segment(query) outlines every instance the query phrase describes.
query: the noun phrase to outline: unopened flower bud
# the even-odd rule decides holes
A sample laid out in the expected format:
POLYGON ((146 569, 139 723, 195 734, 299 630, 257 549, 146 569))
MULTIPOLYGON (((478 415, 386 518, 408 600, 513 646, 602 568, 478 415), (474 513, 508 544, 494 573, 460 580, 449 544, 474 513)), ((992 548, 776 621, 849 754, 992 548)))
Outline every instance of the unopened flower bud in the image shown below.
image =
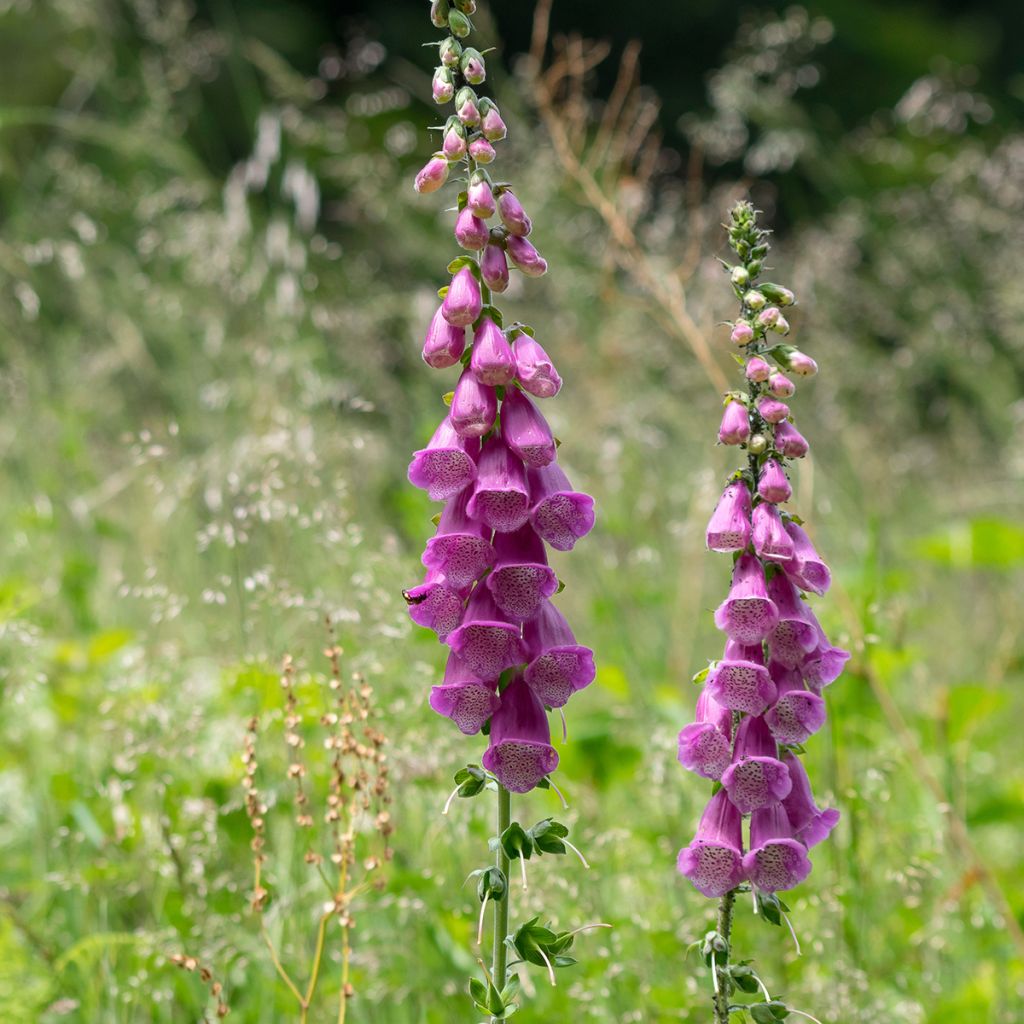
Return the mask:
POLYGON ((516 361, 510 344, 502 331, 490 317, 484 316, 474 333, 474 340, 471 358, 469 365, 471 371, 480 383, 492 386, 503 386, 509 384, 516 376, 516 361))
POLYGON ((768 442, 766 437, 761 434, 755 434, 750 439, 748 443, 748 450, 751 454, 758 455, 762 454, 768 448, 768 442))
POLYGON ((771 374, 771 367, 764 359, 758 356, 754 356, 746 362, 745 371, 745 376, 749 381, 756 382, 763 382, 768 380, 771 374))
POLYGON ((487 139, 482 137, 478 137, 471 142, 469 146, 469 154, 478 164, 483 165, 489 164, 494 161, 496 155, 493 147, 487 139))
POLYGON ((469 35, 471 28, 469 20, 464 14, 459 11, 450 11, 448 15, 448 27, 454 36, 460 38, 464 38, 469 35))
POLYGON ((452 118, 444 133, 442 151, 448 161, 455 161, 466 155, 467 145, 464 129, 457 119, 452 118))
POLYGON ((455 99, 456 114, 461 122, 467 126, 477 126, 480 122, 480 116, 477 97, 474 91, 468 87, 463 87, 459 91, 455 99))
POLYGON ((787 419, 790 413, 789 406, 783 402, 768 396, 762 396, 756 400, 757 411, 766 422, 775 424, 787 419))
POLYGON ((776 449, 788 458, 800 458, 805 457, 809 449, 808 443, 801 433, 789 421, 785 420, 776 425, 774 433, 774 444, 776 449))
POLYGON ((449 36, 442 41, 439 48, 439 54, 441 62, 446 67, 453 68, 459 65, 462 54, 462 48, 458 41, 454 38, 449 36))
POLYGON ((736 266, 731 269, 730 279, 733 284, 738 287, 746 287, 750 280, 750 275, 746 268, 742 266, 736 266))
POLYGON ((447 293, 442 304, 443 317, 453 326, 465 326, 472 323, 479 317, 482 310, 482 300, 479 283, 472 271, 467 265, 458 270, 452 279, 447 293))
POLYGON ((465 328, 452 326, 444 318, 442 308, 439 306, 427 331, 422 350, 422 359, 431 367, 440 369, 455 365, 463 354, 465 343, 465 328))
POLYGON ((768 380, 768 388, 772 395, 777 398, 788 398, 795 394, 795 386, 790 379, 780 372, 776 371, 771 374, 768 380))
POLYGON ((482 173, 473 177, 467 192, 467 207, 477 216, 485 219, 493 216, 497 208, 490 184, 482 173))
POLYGON ((511 235, 523 237, 529 235, 532 229, 532 222, 518 199, 511 190, 506 189, 500 192, 497 202, 498 206, 498 212, 503 224, 511 235))
POLYGON ((787 319, 784 316, 780 315, 770 329, 775 332, 784 335, 788 334, 790 330, 790 325, 787 319))
POLYGON ((792 497, 792 489, 782 467, 776 459, 768 459, 761 470, 758 486, 758 493, 764 500, 774 504, 784 503, 792 497))
POLYGON ((441 188, 447 180, 449 171, 449 165, 443 153, 435 153, 417 174, 414 185, 415 190, 420 193, 431 193, 441 188))
POLYGON ((762 291, 769 299, 769 300, 782 306, 792 305, 795 300, 793 292, 789 289, 777 284, 766 282, 759 286, 762 291))
POLYGON ((448 25, 449 9, 449 5, 448 0, 432 0, 430 14, 431 21, 434 26, 438 28, 443 28, 448 25))
POLYGON ((756 290, 752 290, 745 293, 743 300, 749 308, 756 311, 764 308, 767 304, 767 300, 764 294, 756 290))
POLYGON ((482 118, 481 129, 485 138, 492 142, 500 141, 507 136, 507 128, 502 118, 498 107, 490 101, 486 109, 481 105, 481 112, 482 118))
POLYGON ((464 50, 460 62, 461 71, 467 82, 473 85, 481 85, 486 79, 486 67, 483 57, 475 48, 469 47, 464 50))
POLYGON ((795 351, 789 354, 788 361, 789 367, 792 372, 801 376, 814 376, 818 371, 818 366, 815 360, 801 351, 795 351))
POLYGON ((758 316, 758 323, 765 327, 769 328, 776 324, 780 316, 780 310, 774 306, 769 306, 761 311, 758 316))
POLYGON ((452 0, 456 8, 463 13, 470 16, 476 12, 477 6, 475 0, 452 0))
POLYGON ((548 266, 546 261, 526 238, 510 234, 506 241, 507 250, 509 256, 521 272, 530 277, 539 277, 547 272, 548 266))
POLYGON ((467 205, 458 215, 455 228, 455 237, 459 244, 464 248, 471 251, 476 251, 484 248, 487 244, 489 237, 489 231, 485 222, 475 215, 467 205))
POLYGON ((746 442, 750 435, 748 411, 742 402, 730 401, 725 408, 718 433, 718 439, 723 444, 734 445, 746 442))
POLYGON ((492 240, 486 247, 481 263, 481 274, 484 281, 493 292, 503 292, 507 289, 509 282, 509 272, 504 247, 492 240))
POLYGON ((752 341, 754 337, 754 332, 751 326, 744 322, 740 321, 733 327, 730 338, 733 343, 742 346, 746 345, 752 341))
POLYGON ((432 93, 435 103, 444 104, 450 101, 454 94, 454 83, 451 70, 442 64, 435 71, 432 82, 432 93))

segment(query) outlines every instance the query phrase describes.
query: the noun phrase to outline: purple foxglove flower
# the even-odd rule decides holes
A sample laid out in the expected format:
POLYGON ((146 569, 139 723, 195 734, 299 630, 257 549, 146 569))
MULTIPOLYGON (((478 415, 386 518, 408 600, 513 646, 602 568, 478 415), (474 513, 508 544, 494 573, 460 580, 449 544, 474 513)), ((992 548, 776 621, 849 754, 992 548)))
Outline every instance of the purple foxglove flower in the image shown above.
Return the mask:
POLYGON ((461 357, 465 347, 465 328, 450 325, 444 318, 440 305, 433 317, 425 337, 422 350, 422 358, 427 365, 439 369, 446 368, 456 364, 461 357))
POLYGON ((507 128, 501 116, 497 106, 491 103, 482 117, 481 129, 484 136, 488 141, 493 142, 499 141, 505 138, 507 134, 507 128))
POLYGON ((752 528, 754 548, 757 555, 762 559, 783 562, 790 560, 795 552, 792 540, 785 530, 781 517, 776 507, 769 503, 761 502, 754 508, 752 516, 752 528))
POLYGON ((431 687, 429 699, 430 707, 440 715, 450 718, 464 734, 471 735, 478 732, 499 706, 499 699, 496 692, 496 680, 489 682, 482 681, 469 671, 454 653, 449 653, 442 684, 431 687))
POLYGON ((557 551, 571 551, 576 542, 592 530, 595 519, 593 498, 587 494, 574 491, 570 482, 556 462, 551 462, 548 466, 529 470, 527 475, 531 500, 530 522, 537 534, 557 551))
POLYGON ((788 398, 794 395, 796 389, 793 383, 790 379, 780 372, 776 371, 771 374, 768 380, 768 387, 771 394, 777 398, 788 398))
POLYGON ((708 524, 706 534, 707 547, 712 551, 721 552, 742 551, 749 545, 751 536, 751 503, 749 490, 745 482, 738 480, 728 484, 719 500, 708 524))
POLYGON ((538 277, 543 275, 547 272, 548 266, 547 262, 538 252, 529 240, 524 237, 509 235, 506 240, 506 246, 509 257, 520 271, 529 277, 538 277))
POLYGON ((763 718, 747 716, 743 719, 737 731, 732 764, 722 773, 722 786, 739 811, 744 814, 783 800, 789 793, 792 785, 786 765, 778 759, 776 742, 763 718))
POLYGON ((831 583, 831 573, 825 562, 821 559, 807 533, 796 522, 790 521, 785 524, 785 529, 794 542, 794 557, 792 561, 785 564, 784 568, 787 574, 800 589, 823 595, 828 591, 831 583))
POLYGON ((815 803, 808 776, 800 758, 788 751, 783 759, 792 780, 792 788, 789 794, 782 802, 795 835, 806 847, 810 848, 826 839, 838 822, 840 815, 839 811, 833 808, 819 809, 815 803))
POLYGON ((734 445, 746 442, 750 436, 750 428, 748 410, 742 402, 730 401, 725 406, 718 434, 719 443, 730 445, 734 445))
POLYGON ((517 676, 500 695, 500 706, 491 719, 489 746, 482 759, 483 766, 496 775, 501 784, 513 792, 522 793, 528 792, 557 767, 559 757, 550 742, 550 731, 546 712, 540 701, 521 676, 517 676))
POLYGON ((744 322, 739 322, 733 327, 730 337, 733 343, 740 346, 744 346, 750 343, 754 337, 754 332, 751 326, 744 322))
POLYGON ((467 208, 472 211, 475 216, 485 219, 492 217, 497 209, 491 186, 485 178, 481 177, 471 182, 467 194, 467 208))
POLYGON ((431 500, 446 500, 457 494, 477 477, 477 459, 480 450, 478 441, 465 439, 457 433, 448 416, 438 426, 426 448, 415 452, 408 470, 408 479, 415 486, 426 490, 431 500))
POLYGON ((778 572, 768 581, 767 591, 778 612, 778 622, 768 637, 771 659, 788 668, 793 668, 801 664, 818 645, 820 628, 810 608, 784 573, 778 572))
POLYGON ((445 132, 443 138, 442 151, 446 159, 450 162, 457 161, 466 155, 467 145, 465 131, 457 121, 450 125, 445 132))
POLYGON ((732 804, 724 790, 719 790, 711 798, 702 815, 693 841, 678 854, 677 870, 689 879, 700 892, 710 898, 718 898, 738 886, 744 879, 742 864, 742 818, 736 807, 732 804))
POLYGON ((446 321, 455 326, 466 326, 472 323, 479 317, 482 310, 482 300, 480 286, 470 267, 462 267, 454 275, 442 304, 442 311, 446 321))
POLYGON ((454 589, 467 591, 480 576, 495 563, 496 553, 490 541, 491 531, 482 524, 468 517, 467 505, 472 493, 468 487, 447 502, 441 515, 435 536, 428 540, 421 561, 428 570, 443 574, 454 589))
POLYGON ((678 760, 683 767, 707 779, 718 780, 731 761, 731 712, 714 701, 705 686, 698 697, 696 711, 696 721, 681 729, 678 739, 678 760))
POLYGON ((485 222, 474 214, 467 206, 458 214, 455 227, 455 237, 460 246, 471 251, 477 251, 482 249, 487 245, 489 238, 489 230, 485 222))
POLYGON ((777 698, 776 686, 763 662, 763 655, 759 645, 747 646, 727 641, 723 659, 715 664, 709 672, 705 688, 710 697, 719 705, 732 711, 739 711, 754 715, 761 715, 777 698))
POLYGON ((771 374, 771 367, 764 359, 758 356, 754 356, 747 361, 745 368, 745 375, 748 380, 755 382, 764 382, 768 380, 771 374))
POLYGON ((789 354, 788 361, 789 367, 792 372, 802 376, 814 376, 818 371, 818 365, 814 359, 802 352, 795 351, 789 354))
POLYGON ((501 191, 498 197, 498 212, 501 220, 510 235, 521 237, 529 235, 532 229, 532 222, 518 199, 511 190, 506 189, 501 191))
POLYGON ((788 418, 790 414, 789 406, 785 403, 769 396, 760 396, 755 403, 758 412, 765 421, 772 424, 777 424, 788 418))
POLYGON ((414 186, 416 192, 423 194, 435 192, 443 186, 447 180, 449 172, 449 163, 442 153, 435 153, 416 175, 414 186))
POLYGON ((474 340, 469 369, 480 383, 491 386, 503 386, 509 384, 516 376, 516 361, 512 348, 503 332, 491 318, 485 316, 480 321, 474 333, 474 340))
POLYGON ((519 389, 511 387, 506 390, 501 409, 501 435, 510 449, 530 468, 540 468, 554 461, 556 453, 554 438, 546 421, 530 399, 519 389))
POLYGON ((492 291, 501 293, 507 289, 509 282, 509 272, 504 247, 494 242, 490 242, 485 249, 481 264, 481 274, 484 281, 492 291))
POLYGON ((766 501, 775 504, 786 502, 792 497, 792 490, 783 468, 777 460, 768 458, 761 469, 758 485, 758 494, 766 501))
POLYGON ((564 706, 573 693, 588 686, 595 677, 595 666, 592 650, 577 643, 572 631, 563 615, 550 601, 544 601, 535 616, 524 623, 523 636, 529 662, 524 674, 525 680, 544 705, 552 707, 564 706))
POLYGON ((537 398, 549 398, 555 396, 562 386, 562 380, 543 347, 532 337, 525 333, 520 333, 513 343, 517 368, 516 376, 523 390, 537 398))
POLYGON ((480 85, 486 80, 486 65, 481 55, 475 48, 467 48, 464 52, 461 59, 461 69, 466 81, 473 85, 480 85))
POLYGON ((450 101, 454 95, 454 85, 451 70, 443 65, 436 68, 432 81, 432 95, 435 103, 442 105, 450 101))
POLYGON ((486 138, 478 137, 471 142, 469 146, 469 155, 480 165, 489 165, 495 158, 496 154, 494 148, 486 138))
POLYGON ((793 837, 793 830, 785 810, 780 803, 754 810, 751 818, 750 833, 750 851, 743 857, 743 867, 747 877, 755 888, 764 892, 772 892, 791 889, 805 879, 812 869, 805 845, 793 837))
POLYGON ((478 583, 469 599, 461 624, 448 635, 447 641, 452 650, 471 673, 484 680, 497 679, 504 670, 525 660, 519 625, 509 621, 497 607, 489 590, 478 583))
POLYGON ((455 387, 451 404, 449 417, 457 433, 464 437, 480 438, 493 427, 497 414, 497 400, 494 388, 480 383, 468 366, 462 373, 455 387))
POLYGON ((521 461, 499 436, 492 436, 484 445, 480 455, 476 483, 467 507, 470 517, 499 532, 508 532, 519 529, 527 522, 529 515, 529 492, 527 486, 525 469, 521 461))
POLYGON ((777 307, 769 306, 761 311, 757 316, 758 323, 765 327, 771 327, 776 324, 782 312, 777 307))
POLYGON ((558 586, 557 576, 548 565, 543 542, 527 523, 517 531, 497 534, 494 544, 496 556, 495 567, 485 581, 499 609, 512 620, 522 621, 532 618, 540 609, 542 602, 554 594, 558 586))
POLYGON ((795 669, 788 669, 774 662, 769 669, 777 687, 779 696, 775 703, 764 715, 765 721, 778 743, 791 745, 803 743, 823 726, 826 716, 825 704, 821 697, 805 689, 799 671, 795 669))
POLYGON ((767 637, 778 621, 778 610, 767 594, 763 568, 755 556, 745 552, 737 561, 734 566, 730 591, 726 599, 715 612, 714 620, 717 627, 727 633, 731 639, 744 644, 758 644, 767 637))
POLYGON ((833 646, 820 626, 815 620, 818 636, 818 644, 807 656, 801 667, 802 674, 810 689, 819 694, 827 686, 834 682, 841 674, 850 656, 849 652, 833 646))
POLYGON ((800 458, 805 457, 809 449, 808 443, 799 431, 789 421, 785 420, 776 425, 774 432, 774 444, 776 449, 786 456, 792 458, 800 458))
POLYGON ((430 570, 426 575, 424 582, 418 586, 402 592, 407 603, 410 616, 418 625, 434 630, 442 642, 460 625, 463 613, 464 594, 450 585, 443 574, 430 570))

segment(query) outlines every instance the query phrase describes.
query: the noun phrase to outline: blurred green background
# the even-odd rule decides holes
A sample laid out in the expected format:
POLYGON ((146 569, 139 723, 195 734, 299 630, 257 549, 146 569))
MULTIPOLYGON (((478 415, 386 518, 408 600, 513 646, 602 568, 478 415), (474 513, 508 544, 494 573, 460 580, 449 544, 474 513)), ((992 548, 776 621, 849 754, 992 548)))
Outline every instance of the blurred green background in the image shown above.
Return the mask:
MULTIPOLYGON (((428 438, 452 380, 419 362, 420 339, 455 246, 436 197, 415 197, 410 178, 431 148, 426 4, 207 3, 54 0, 0 4, 0 430, 4 499, 0 508, 0 1021, 180 1022, 214 1018, 198 978, 167 963, 174 952, 199 956, 225 984, 233 1021, 296 1020, 247 909, 252 873, 239 758, 247 718, 261 714, 260 784, 268 801, 270 931, 301 976, 322 898, 293 840, 276 671, 285 652, 296 658, 312 719, 329 615, 345 649, 345 666, 374 685, 392 758, 394 849, 386 890, 356 904, 354 1023, 427 1024, 475 1019, 465 993, 477 904, 465 875, 488 860, 489 800, 462 801, 441 817, 453 770, 483 752, 425 706, 443 652, 407 620, 400 589, 415 580, 434 508, 404 481, 408 454, 428 438)), ((775 991, 824 1022, 1007 1023, 1024 1021, 1021 720, 1024 715, 1024 458, 1024 74, 1016 3, 823 3, 814 8, 558 2, 544 65, 572 69, 604 39, 610 55, 581 78, 554 80, 552 102, 538 109, 532 8, 500 3, 477 22, 494 42, 489 84, 511 129, 496 166, 516 184, 553 271, 539 283, 509 291, 505 309, 533 325, 567 381, 549 412, 574 481, 598 497, 598 528, 556 566, 568 586, 559 601, 599 661, 598 681, 573 701, 559 779, 573 806, 566 816, 593 869, 545 858, 514 913, 551 913, 561 928, 603 919, 616 927, 581 940, 581 962, 552 990, 538 973, 522 1020, 706 1021, 710 980, 685 945, 708 929, 713 907, 674 873, 675 852, 690 839, 707 787, 675 764, 675 733, 693 714, 692 675, 721 649, 709 615, 726 587, 726 564, 703 551, 703 527, 732 457, 712 444, 721 399, 691 346, 703 338, 721 375, 735 372, 719 322, 731 315, 720 220, 748 190, 776 230, 775 277, 796 289, 795 337, 824 370, 793 403, 814 455, 800 472, 795 503, 835 568, 835 590, 815 607, 832 636, 855 653, 849 671, 828 691, 830 722, 807 756, 817 787, 844 815, 809 879, 788 899, 802 947, 740 908, 736 936, 775 991), (643 43, 639 72, 617 119, 607 105, 632 38, 643 43), (632 233, 625 247, 585 193, 578 166, 632 233)), ((336 1019, 337 947, 331 943, 314 1021, 336 1019)), ((523 823, 561 811, 551 792, 516 801, 523 823)), ((324 782, 316 740, 310 735, 311 786, 324 782)))

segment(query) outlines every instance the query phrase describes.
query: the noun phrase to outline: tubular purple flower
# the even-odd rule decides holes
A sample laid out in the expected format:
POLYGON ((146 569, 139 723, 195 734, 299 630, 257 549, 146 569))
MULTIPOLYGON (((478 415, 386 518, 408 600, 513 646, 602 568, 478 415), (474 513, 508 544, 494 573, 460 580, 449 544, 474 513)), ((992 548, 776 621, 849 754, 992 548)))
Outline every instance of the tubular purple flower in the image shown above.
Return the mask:
POLYGON ((831 583, 831 573, 825 562, 821 559, 807 533, 796 522, 788 521, 784 527, 794 543, 794 558, 784 565, 785 572, 800 589, 823 595, 828 591, 831 583))
POLYGON ((468 515, 467 507, 472 491, 466 488, 448 501, 441 515, 435 536, 428 540, 421 561, 428 570, 443 574, 456 590, 468 590, 495 561, 496 553, 490 541, 491 531, 468 515))
POLYGON ((467 266, 459 269, 453 277, 442 304, 442 311, 446 321, 455 326, 467 326, 475 321, 480 316, 482 309, 482 298, 479 284, 472 270, 467 266))
POLYGON ((767 459, 761 468, 758 486, 758 494, 766 501, 775 504, 787 502, 792 497, 792 489, 781 465, 776 459, 767 459))
POLYGON ((819 693, 841 675, 850 656, 848 651, 832 646, 820 625, 815 621, 818 637, 817 646, 807 656, 801 666, 803 677, 812 691, 819 693))
POLYGON ((426 194, 434 192, 441 188, 447 180, 449 172, 449 163, 442 153, 435 153, 427 162, 416 175, 414 186, 416 192, 426 194))
POLYGON ((490 317, 484 316, 476 327, 469 369, 481 384, 492 386, 503 386, 508 384, 516 377, 516 360, 511 347, 504 333, 490 317))
POLYGON ((490 218, 496 211, 496 205, 491 186, 485 178, 481 177, 472 181, 467 192, 467 207, 475 216, 485 219, 490 218))
POLYGON ((449 417, 457 433, 464 437, 480 438, 494 426, 497 415, 497 398, 493 388, 479 382, 469 366, 462 373, 455 387, 451 404, 449 417))
POLYGON ((464 129, 458 121, 453 121, 444 133, 442 147, 442 151, 446 159, 450 162, 457 161, 467 154, 467 143, 464 129))
POLYGON ((738 886, 744 879, 742 864, 742 818, 736 807, 732 804, 724 790, 720 790, 712 796, 701 817, 694 840, 680 851, 677 861, 677 870, 689 879, 700 892, 710 898, 718 898, 738 886))
POLYGON ((458 215, 455 227, 455 237, 460 246, 471 251, 478 251, 484 248, 488 243, 489 237, 489 230, 485 222, 474 214, 467 205, 458 215))
POLYGON ((498 197, 498 214, 509 235, 523 237, 529 235, 532 229, 532 222, 519 200, 511 190, 503 188, 498 197))
POLYGON ((785 809, 780 803, 754 810, 751 818, 750 833, 750 851, 743 857, 743 868, 752 885, 765 893, 791 889, 805 879, 812 869, 805 845, 793 837, 793 830, 785 809))
POLYGON ((769 665, 769 670, 776 684, 779 696, 775 703, 764 715, 765 721, 778 743, 791 745, 803 743, 823 726, 826 718, 826 707, 821 697, 805 689, 799 671, 795 669, 789 669, 777 663, 769 665))
POLYGON ((784 420, 775 426, 774 435, 774 444, 776 449, 789 458, 800 458, 805 457, 809 449, 808 442, 789 420, 784 420))
POLYGON ((440 305, 433 317, 425 337, 422 349, 422 358, 427 365, 437 369, 446 368, 456 364, 461 357, 465 347, 465 328, 450 325, 444 317, 440 305))
POLYGON ((573 490, 569 479, 555 461, 546 466, 529 470, 527 476, 531 500, 530 521, 537 534, 557 551, 571 551, 576 542, 591 531, 595 521, 594 500, 590 495, 573 490))
POLYGON ((461 491, 477 477, 477 460, 480 450, 479 441, 460 436, 455 429, 449 416, 444 418, 435 431, 427 447, 414 453, 408 471, 408 479, 415 486, 426 490, 431 500, 447 500, 461 491))
POLYGON ((543 602, 554 594, 558 586, 557 577, 548 564, 543 542, 528 523, 516 531, 498 534, 493 545, 497 556, 493 571, 487 577, 486 584, 499 608, 512 620, 522 621, 532 618, 539 610, 543 602))
POLYGON ((814 376, 818 371, 818 366, 815 360, 811 357, 800 351, 795 351, 789 354, 788 360, 788 364, 791 371, 801 376, 814 376))
POLYGON ((497 679, 504 670, 525 660, 519 626, 509 621, 496 605, 490 592, 485 586, 478 584, 471 595, 460 625, 447 636, 448 644, 468 670, 479 678, 487 680, 497 679))
POLYGON ((765 421, 772 424, 777 424, 788 418, 790 414, 789 406, 785 403, 769 396, 762 396, 754 402, 758 412, 765 421))
POLYGON ((433 686, 429 698, 430 707, 442 716, 450 718, 465 735, 476 734, 499 707, 499 699, 496 692, 496 681, 486 682, 479 679, 466 667, 454 653, 449 653, 442 684, 433 686))
POLYGON ((718 781, 731 761, 731 712, 714 701, 705 686, 698 698, 696 708, 696 720, 681 730, 678 739, 678 760, 683 767, 702 777, 718 781))
POLYGON ((543 416, 528 397, 517 388, 510 387, 506 389, 501 409, 501 435, 510 449, 530 468, 540 468, 554 461, 556 454, 556 448, 551 430, 543 416))
POLYGON ((538 252, 529 240, 524 237, 509 235, 506 240, 506 246, 509 257, 520 271, 530 277, 539 277, 546 273, 548 268, 547 262, 538 252))
POLYGON ((750 428, 748 410, 742 402, 736 401, 729 401, 725 407, 718 433, 719 442, 728 445, 734 445, 746 442, 750 436, 750 428))
POLYGON ((755 382, 764 382, 768 380, 771 374, 771 367, 764 359, 759 356, 753 356, 747 362, 745 368, 745 376, 747 380, 755 382))
POLYGON ((771 374, 768 380, 768 384, 769 390, 774 397, 779 398, 787 398, 791 397, 795 394, 796 388, 792 381, 781 372, 776 371, 771 374))
POLYGON ((527 486, 525 469, 521 461, 499 436, 493 436, 484 444, 480 455, 476 483, 467 507, 470 517, 499 532, 510 532, 523 526, 529 518, 529 494, 527 486))
POLYGON ((550 601, 544 601, 535 616, 524 623, 523 638, 529 662, 524 673, 525 681, 544 704, 551 707, 563 707, 573 694, 589 685, 595 677, 595 667, 593 653, 590 648, 578 644, 564 616, 550 601))
POLYGON ((403 592, 411 619, 420 626, 434 630, 442 642, 458 627, 462 619, 464 594, 450 585, 442 573, 431 570, 427 572, 424 583, 403 592))
POLYGON ((778 610, 768 596, 766 588, 763 568, 755 556, 745 552, 740 556, 734 567, 730 591, 726 599, 716 611, 714 620, 717 627, 727 633, 731 639, 744 644, 758 644, 767 637, 778 621, 778 610))
POLYGON ((785 562, 793 557, 794 549, 792 540, 785 530, 780 514, 774 505, 762 501, 754 508, 752 516, 752 530, 754 549, 759 558, 780 562, 785 562))
POLYGON ((776 686, 763 662, 763 656, 759 645, 747 646, 728 641, 726 645, 723 659, 713 665, 708 675, 705 690, 716 703, 732 711, 738 711, 753 715, 761 715, 777 698, 776 686))
POLYGON ((838 822, 840 815, 838 810, 830 808, 820 810, 815 803, 809 779, 801 759, 791 752, 787 752, 782 758, 789 772, 792 783, 791 792, 782 802, 795 835, 806 847, 810 848, 826 839, 838 822))
POLYGON ((741 722, 737 732, 732 762, 722 775, 722 786, 739 811, 744 814, 783 800, 789 793, 792 785, 786 765, 778 759, 776 742, 763 718, 747 716, 741 722))
POLYGON ((776 572, 768 582, 766 591, 778 610, 779 620, 768 638, 771 658, 787 668, 793 668, 801 664, 816 647, 819 641, 819 627, 811 609, 801 597, 784 573, 776 572))
POLYGON ((484 281, 492 291, 500 293, 507 289, 509 282, 509 272, 504 247, 492 241, 485 248, 481 263, 481 274, 484 281))
POLYGON ((749 489, 744 481, 736 480, 728 485, 723 492, 709 521, 706 532, 706 544, 711 551, 721 552, 743 551, 749 545, 751 537, 751 502, 749 489))
POLYGON ((547 398, 554 397, 562 387, 562 380, 545 350, 533 337, 521 331, 513 343, 517 369, 516 376, 523 390, 537 398, 547 398))
POLYGON ((488 748, 482 759, 483 766, 496 775, 501 784, 512 792, 523 793, 530 791, 547 775, 554 771, 558 764, 558 755, 550 742, 550 731, 546 712, 540 701, 521 676, 517 676, 500 695, 500 706, 492 716, 488 748))
POLYGON ((485 138, 492 143, 504 139, 507 134, 507 128, 496 105, 491 103, 482 118, 481 129, 485 138))
POLYGON ((471 142, 469 146, 469 154, 479 165, 486 165, 492 163, 496 155, 494 148, 486 138, 478 137, 471 142))

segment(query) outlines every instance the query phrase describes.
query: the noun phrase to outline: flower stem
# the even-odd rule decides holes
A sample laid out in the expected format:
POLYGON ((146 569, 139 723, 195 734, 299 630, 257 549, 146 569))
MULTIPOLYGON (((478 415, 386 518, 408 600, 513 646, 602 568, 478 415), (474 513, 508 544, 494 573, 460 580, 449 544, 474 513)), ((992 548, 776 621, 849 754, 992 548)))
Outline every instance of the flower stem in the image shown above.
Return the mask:
MULTIPOLYGON (((717 932, 725 941, 728 947, 730 941, 734 903, 737 891, 733 889, 722 896, 719 902, 717 924, 717 932)), ((725 986, 717 985, 717 964, 713 964, 713 969, 716 973, 716 989, 713 1003, 715 1024, 729 1024, 729 999, 725 986)), ((723 955, 723 960, 728 961, 730 951, 728 949, 723 955)))
MULTIPOLYGON (((492 977, 494 986, 499 992, 504 988, 507 978, 507 948, 505 944, 509 923, 509 907, 511 887, 506 884, 506 889, 502 898, 494 900, 494 922, 492 968, 492 977)), ((498 782, 497 833, 500 837, 511 824, 511 792, 498 782)), ((499 842, 496 857, 496 866, 507 881, 511 862, 499 842)), ((492 1024, 500 1024, 499 1018, 492 1018, 492 1024)))

